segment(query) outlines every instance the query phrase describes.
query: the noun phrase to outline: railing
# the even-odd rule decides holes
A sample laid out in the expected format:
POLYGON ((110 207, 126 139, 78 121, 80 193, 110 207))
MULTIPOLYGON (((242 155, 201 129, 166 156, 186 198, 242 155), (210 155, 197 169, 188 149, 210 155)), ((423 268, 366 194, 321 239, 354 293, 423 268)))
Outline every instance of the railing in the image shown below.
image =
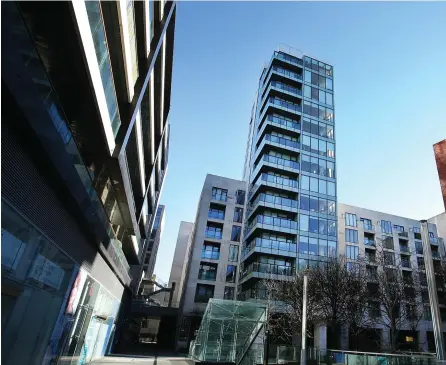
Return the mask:
POLYGON ((301 126, 299 123, 295 122, 285 119, 279 117, 274 115, 268 115, 267 118, 268 121, 279 124, 285 126, 289 128, 301 130, 301 126))
POLYGON ((297 94, 301 96, 302 95, 302 91, 298 89, 277 81, 272 81, 271 83, 271 87, 273 87, 292 93, 297 94))
POLYGON ((303 66, 303 62, 301 59, 290 56, 276 51, 275 50, 274 55, 275 57, 286 61, 297 65, 299 66, 303 66))
POLYGON ((411 266, 410 261, 406 260, 402 260, 401 263, 402 267, 407 268, 411 268, 411 266))
POLYGON ((371 246, 375 246, 376 244, 374 240, 366 238, 364 238, 364 245, 371 246))
POLYGON ((291 168, 299 170, 299 163, 295 161, 288 160, 281 158, 265 154, 264 156, 263 154, 263 160, 270 163, 276 164, 282 166, 291 168))
POLYGON ((373 231, 375 231, 375 226, 371 224, 366 223, 364 222, 363 224, 364 230, 373 231))
POLYGON ((438 242, 437 238, 433 237, 429 237, 430 243, 432 243, 437 244, 438 242))
POLYGON ((298 181, 278 176, 271 175, 263 172, 259 179, 263 181, 266 181, 272 183, 289 187, 298 188, 298 181))
POLYGON ((274 66, 273 65, 272 70, 278 73, 301 81, 302 79, 302 75, 292 71, 287 70, 277 66, 274 66))
POLYGON ((432 251, 432 257, 437 259, 441 259, 441 257, 440 253, 436 251, 432 251))
POLYGON ((280 227, 282 228, 297 229, 298 226, 296 221, 289 220, 287 219, 268 216, 261 215, 257 215, 255 219, 249 225, 247 230, 249 231, 256 223, 270 225, 280 227))
POLYGON ((247 267, 243 272, 242 277, 244 277, 249 274, 253 272, 265 273, 270 274, 279 275, 290 276, 294 275, 295 268, 291 266, 281 265, 270 264, 264 263, 254 262, 247 267))
POLYGON ((243 250, 243 256, 244 256, 255 247, 263 248, 268 249, 272 249, 291 252, 297 252, 297 245, 296 243, 274 240, 257 237, 247 246, 243 250))
POLYGON ((408 246, 404 246, 400 245, 400 252, 409 253, 410 253, 410 250, 408 246))
POLYGON ((113 249, 114 254, 112 258, 115 262, 117 261, 121 263, 121 264, 124 268, 126 273, 128 274, 130 269, 130 266, 127 261, 125 257, 124 253, 122 249, 122 244, 116 239, 111 239, 110 242, 113 249))
POLYGON ((219 252, 209 251, 206 250, 201 252, 201 258, 204 259, 219 260, 219 252))
POLYGON ((301 111, 302 113, 302 107, 297 104, 289 102, 285 100, 279 98, 273 97, 269 97, 269 102, 275 105, 277 105, 300 113, 301 111))
POLYGON ((268 134, 266 134, 265 137, 266 140, 271 142, 276 143, 289 147, 293 148, 300 149, 300 143, 296 141, 293 141, 293 140, 268 134))
POLYGON ((209 211, 208 214, 208 218, 214 219, 218 219, 223 220, 224 218, 224 211, 217 211, 219 212, 213 211, 209 211))
POLYGON ((209 238, 220 239, 222 238, 222 232, 220 231, 215 231, 206 229, 205 232, 205 237, 209 238))
POLYGON ((408 232, 398 232, 398 235, 399 237, 408 238, 408 232))
POLYGON ((215 281, 216 279, 216 271, 199 271, 198 278, 198 279, 202 280, 206 280, 215 281))
POLYGON ((261 201, 262 202, 274 204, 298 209, 298 201, 287 198, 276 196, 269 194, 262 193, 249 205, 252 209, 257 203, 261 201))

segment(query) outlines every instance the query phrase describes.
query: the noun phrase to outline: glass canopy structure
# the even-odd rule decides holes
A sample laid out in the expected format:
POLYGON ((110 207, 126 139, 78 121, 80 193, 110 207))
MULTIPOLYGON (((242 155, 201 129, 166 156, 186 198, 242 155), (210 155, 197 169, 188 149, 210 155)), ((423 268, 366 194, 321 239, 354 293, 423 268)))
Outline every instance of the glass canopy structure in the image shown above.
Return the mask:
POLYGON ((199 329, 195 341, 192 341, 189 352, 189 356, 196 361, 215 362, 230 362, 239 364, 252 347, 259 347, 254 342, 259 342, 258 336, 263 328, 267 318, 267 309, 266 305, 258 303, 216 299, 210 299, 207 306, 199 329))

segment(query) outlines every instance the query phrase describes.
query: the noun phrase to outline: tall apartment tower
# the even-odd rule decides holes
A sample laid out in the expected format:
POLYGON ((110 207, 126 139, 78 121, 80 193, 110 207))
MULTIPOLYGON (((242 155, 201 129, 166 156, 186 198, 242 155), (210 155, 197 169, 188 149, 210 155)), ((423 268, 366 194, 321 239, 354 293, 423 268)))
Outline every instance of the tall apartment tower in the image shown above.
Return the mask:
POLYGON ((337 247, 335 128, 333 82, 333 67, 308 56, 280 50, 275 51, 270 61, 264 68, 260 78, 256 100, 253 107, 245 160, 244 180, 248 183, 243 248, 241 258, 241 272, 239 282, 238 299, 262 298, 263 292, 259 280, 269 275, 291 276, 296 269, 302 269, 328 257, 336 255, 337 247))

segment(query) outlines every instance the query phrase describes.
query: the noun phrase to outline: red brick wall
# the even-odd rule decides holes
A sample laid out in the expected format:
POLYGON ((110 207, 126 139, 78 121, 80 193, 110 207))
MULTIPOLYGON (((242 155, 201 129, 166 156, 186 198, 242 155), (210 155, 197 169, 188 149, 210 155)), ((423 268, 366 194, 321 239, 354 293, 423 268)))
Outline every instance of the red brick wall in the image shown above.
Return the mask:
POLYGON ((446 211, 446 139, 433 145, 437 167, 440 181, 441 190, 443 198, 444 205, 446 211))

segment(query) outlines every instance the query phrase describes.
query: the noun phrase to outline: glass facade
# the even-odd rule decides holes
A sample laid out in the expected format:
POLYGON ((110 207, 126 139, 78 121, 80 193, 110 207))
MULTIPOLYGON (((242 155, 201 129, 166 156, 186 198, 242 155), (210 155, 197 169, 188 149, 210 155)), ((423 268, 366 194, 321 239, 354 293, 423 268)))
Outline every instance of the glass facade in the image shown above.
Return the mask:
POLYGON ((120 302, 115 298, 65 254, 39 230, 20 215, 9 204, 2 200, 2 335, 2 363, 8 365, 38 363, 45 364, 83 364, 106 353, 120 302))
MULTIPOLYGON (((280 275, 288 275, 336 255, 337 245, 336 155, 333 68, 329 65, 305 56, 301 58, 279 51, 275 53, 262 74, 253 113, 253 124, 248 143, 249 152, 248 171, 249 189, 247 193, 247 211, 245 220, 238 295, 241 299, 252 298, 258 281, 262 276, 255 273, 266 273, 280 275), (276 255, 277 263, 270 262, 270 253, 276 255)), ((353 240, 358 241, 353 232, 353 240)))

